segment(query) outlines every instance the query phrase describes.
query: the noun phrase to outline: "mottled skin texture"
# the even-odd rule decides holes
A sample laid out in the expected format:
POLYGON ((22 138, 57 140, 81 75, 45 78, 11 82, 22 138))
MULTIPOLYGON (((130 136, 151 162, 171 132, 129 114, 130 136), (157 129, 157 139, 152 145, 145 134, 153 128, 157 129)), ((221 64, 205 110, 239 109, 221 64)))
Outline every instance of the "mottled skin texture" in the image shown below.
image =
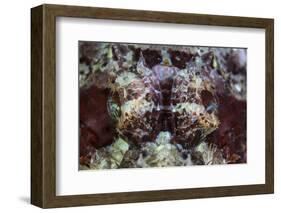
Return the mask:
MULTIPOLYGON (((171 133, 169 141, 165 146, 179 147, 179 152, 175 159, 187 159, 190 152, 192 164, 245 163, 247 158, 246 149, 246 52, 242 50, 181 47, 166 48, 164 52, 162 47, 155 45, 148 48, 149 45, 141 45, 105 44, 95 45, 85 42, 80 45, 80 59, 81 69, 88 68, 82 72, 80 80, 80 165, 90 165, 96 152, 110 146, 119 136, 130 144, 130 148, 121 167, 138 167, 139 157, 143 158, 146 166, 150 165, 144 159, 149 158, 146 147, 153 147, 159 134, 171 133), (198 148, 200 144, 206 144, 205 149, 207 156, 198 148), (123 74, 124 79, 120 79, 123 74)), ((174 165, 188 165, 179 161, 174 165)), ((153 151, 153 157, 157 156, 153 151)), ((167 165, 172 165, 170 161, 167 165)), ((161 163, 156 165, 166 165, 161 163)))
MULTIPOLYGON (((190 149, 199 143, 209 134, 217 128, 218 124, 214 110, 209 109, 211 104, 215 104, 215 99, 211 91, 208 90, 200 76, 195 74, 194 70, 190 69, 181 70, 175 66, 159 65, 154 65, 151 69, 141 63, 139 66, 144 66, 145 71, 136 77, 127 85, 117 89, 121 101, 120 106, 124 105, 132 100, 145 100, 145 103, 150 103, 152 107, 146 108, 142 105, 143 101, 139 101, 137 108, 132 111, 126 112, 120 121, 118 127, 119 131, 123 136, 136 143, 140 143, 154 141, 159 132, 164 131, 169 131, 172 135, 172 140, 176 143, 181 143, 185 147, 190 149), (190 105, 195 104, 201 107, 201 111, 197 113, 196 109, 184 109, 180 111, 176 108, 182 104, 190 105)), ((138 67, 139 71, 143 67, 138 67)))

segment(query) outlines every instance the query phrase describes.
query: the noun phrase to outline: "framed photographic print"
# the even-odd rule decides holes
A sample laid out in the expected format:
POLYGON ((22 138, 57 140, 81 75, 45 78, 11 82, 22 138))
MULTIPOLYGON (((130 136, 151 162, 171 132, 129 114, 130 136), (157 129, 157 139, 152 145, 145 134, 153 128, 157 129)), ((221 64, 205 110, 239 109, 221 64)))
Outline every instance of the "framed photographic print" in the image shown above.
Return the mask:
POLYGON ((274 25, 273 19, 176 13, 57 5, 42 5, 31 9, 31 75, 32 89, 31 194, 31 203, 42 208, 169 200, 273 193, 274 189, 274 25))

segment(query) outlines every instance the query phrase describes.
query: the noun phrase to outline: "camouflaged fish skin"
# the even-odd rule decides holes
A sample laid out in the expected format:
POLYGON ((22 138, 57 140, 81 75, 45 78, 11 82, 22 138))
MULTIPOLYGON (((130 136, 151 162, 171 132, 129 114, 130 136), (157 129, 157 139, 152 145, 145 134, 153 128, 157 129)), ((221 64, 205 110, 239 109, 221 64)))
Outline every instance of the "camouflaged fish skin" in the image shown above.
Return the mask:
POLYGON ((220 164, 235 163, 245 163, 247 158, 246 153, 246 63, 247 55, 246 49, 200 47, 157 45, 109 43, 79 42, 80 127, 80 169, 101 169, 134 168, 220 164))

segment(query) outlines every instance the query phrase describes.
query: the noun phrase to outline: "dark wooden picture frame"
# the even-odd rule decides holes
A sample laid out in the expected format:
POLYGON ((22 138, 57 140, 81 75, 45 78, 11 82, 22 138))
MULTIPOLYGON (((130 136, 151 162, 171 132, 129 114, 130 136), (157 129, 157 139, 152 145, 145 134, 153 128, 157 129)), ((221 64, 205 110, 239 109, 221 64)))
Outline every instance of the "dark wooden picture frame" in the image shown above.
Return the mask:
POLYGON ((117 9, 85 7, 57 5, 42 5, 31 9, 31 115, 31 186, 31 203, 43 208, 107 204, 141 202, 185 199, 259 194, 274 193, 274 75, 274 19, 208 15, 163 12, 117 9), (266 143, 265 156, 266 156, 265 171, 265 184, 200 188, 186 189, 178 189, 151 191, 129 192, 79 195, 59 196, 56 195, 56 66, 56 17, 64 17, 87 18, 118 20, 187 24, 237 27, 258 28, 265 29, 265 37, 266 51, 265 55, 266 67, 266 135, 265 139, 266 143))

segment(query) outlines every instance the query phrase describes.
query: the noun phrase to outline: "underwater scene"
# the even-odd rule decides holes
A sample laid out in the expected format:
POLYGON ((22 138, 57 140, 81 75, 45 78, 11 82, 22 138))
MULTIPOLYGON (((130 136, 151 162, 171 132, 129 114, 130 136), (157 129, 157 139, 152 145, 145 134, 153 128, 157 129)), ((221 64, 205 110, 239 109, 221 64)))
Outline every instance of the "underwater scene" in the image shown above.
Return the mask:
POLYGON ((247 163, 246 126, 246 115, 247 49, 243 48, 192 46, 149 44, 117 43, 86 41, 79 41, 79 170, 87 170, 164 167, 247 163))

